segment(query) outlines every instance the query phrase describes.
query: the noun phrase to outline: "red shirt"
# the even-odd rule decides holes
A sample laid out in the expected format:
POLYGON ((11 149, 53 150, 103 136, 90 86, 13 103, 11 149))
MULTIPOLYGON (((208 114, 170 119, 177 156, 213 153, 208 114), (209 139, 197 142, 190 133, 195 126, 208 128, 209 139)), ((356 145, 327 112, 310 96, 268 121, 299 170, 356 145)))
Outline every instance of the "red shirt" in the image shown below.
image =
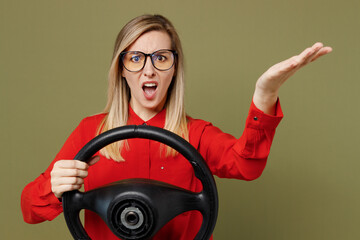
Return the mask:
MULTIPOLYGON (((222 131, 208 122, 201 120, 189 118, 189 141, 200 153, 207 163, 212 173, 222 178, 233 178, 247 180, 253 180, 260 176, 266 164, 275 130, 283 115, 278 102, 276 116, 266 115, 252 103, 242 136, 238 139, 222 131)), ((129 148, 124 148, 122 152, 125 162, 115 162, 102 156, 98 162, 89 168, 89 173, 84 183, 85 191, 116 181, 129 178, 148 178, 162 181, 196 192, 201 191, 201 183, 195 176, 191 165, 179 154, 174 157, 166 157, 165 154, 160 154, 160 143, 145 139, 128 139, 129 148)), ((46 220, 52 220, 62 212, 62 204, 51 191, 50 174, 54 163, 61 159, 72 159, 83 146, 95 136, 99 124, 106 114, 100 114, 83 119, 76 129, 71 134, 60 151, 45 172, 24 188, 21 199, 21 204, 24 220, 29 223, 39 223, 46 220)), ((202 217, 200 213, 192 211, 180 215, 173 219, 158 232, 154 238, 159 240, 170 239, 193 240, 201 225, 202 217)), ((95 213, 85 210, 85 228, 90 237, 94 240, 103 239, 118 239, 109 229, 100 217, 95 213)), ((135 125, 145 124, 163 128, 165 123, 166 110, 162 111, 145 123, 130 107, 128 124, 135 125)))

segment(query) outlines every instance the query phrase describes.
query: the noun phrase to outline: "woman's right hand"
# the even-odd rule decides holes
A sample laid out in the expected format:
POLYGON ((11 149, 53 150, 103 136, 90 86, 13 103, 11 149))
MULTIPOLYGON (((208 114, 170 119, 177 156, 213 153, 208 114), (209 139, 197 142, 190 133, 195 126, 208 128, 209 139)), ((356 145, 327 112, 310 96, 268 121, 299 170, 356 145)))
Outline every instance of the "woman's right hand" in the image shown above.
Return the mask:
POLYGON ((62 194, 65 192, 80 189, 84 182, 84 178, 88 176, 88 167, 96 163, 100 158, 99 156, 95 156, 90 160, 88 164, 84 162, 76 160, 60 160, 55 163, 52 170, 50 174, 51 176, 51 189, 54 194, 57 198, 61 198, 62 194))

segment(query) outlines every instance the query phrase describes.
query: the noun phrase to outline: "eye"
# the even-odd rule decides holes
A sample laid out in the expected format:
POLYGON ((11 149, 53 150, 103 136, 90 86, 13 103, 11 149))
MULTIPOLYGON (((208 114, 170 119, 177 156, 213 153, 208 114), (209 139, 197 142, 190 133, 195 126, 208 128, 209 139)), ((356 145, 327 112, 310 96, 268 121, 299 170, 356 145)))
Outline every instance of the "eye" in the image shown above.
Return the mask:
POLYGON ((154 60, 159 62, 163 62, 167 60, 167 57, 164 55, 155 55, 154 58, 154 60))
POLYGON ((130 60, 135 63, 136 63, 140 62, 141 58, 141 56, 137 55, 133 55, 135 56, 131 56, 130 60))

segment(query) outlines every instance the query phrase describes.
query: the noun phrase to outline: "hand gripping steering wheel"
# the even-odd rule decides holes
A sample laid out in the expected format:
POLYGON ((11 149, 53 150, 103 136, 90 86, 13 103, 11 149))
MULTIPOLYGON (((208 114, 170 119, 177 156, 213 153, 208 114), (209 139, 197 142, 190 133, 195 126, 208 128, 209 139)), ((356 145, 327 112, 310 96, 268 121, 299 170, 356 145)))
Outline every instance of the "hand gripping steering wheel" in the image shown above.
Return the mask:
POLYGON ((149 239, 169 221, 178 215, 187 211, 197 210, 203 215, 203 222, 194 240, 206 240, 210 238, 216 223, 218 208, 218 196, 215 181, 208 167, 202 157, 192 145, 179 136, 169 131, 160 128, 142 125, 138 126, 131 125, 113 129, 99 135, 86 144, 76 155, 75 159, 87 162, 94 154, 107 145, 120 140, 135 138, 141 138, 154 140, 172 147, 185 157, 192 165, 195 175, 202 182, 203 190, 198 193, 186 190, 163 182, 147 179, 127 179, 109 184, 102 187, 85 192, 76 191, 64 192, 62 199, 64 216, 68 227, 75 240, 89 240, 90 238, 83 227, 79 217, 79 212, 83 209, 91 210, 99 215, 117 237, 128 240, 133 239, 149 239))

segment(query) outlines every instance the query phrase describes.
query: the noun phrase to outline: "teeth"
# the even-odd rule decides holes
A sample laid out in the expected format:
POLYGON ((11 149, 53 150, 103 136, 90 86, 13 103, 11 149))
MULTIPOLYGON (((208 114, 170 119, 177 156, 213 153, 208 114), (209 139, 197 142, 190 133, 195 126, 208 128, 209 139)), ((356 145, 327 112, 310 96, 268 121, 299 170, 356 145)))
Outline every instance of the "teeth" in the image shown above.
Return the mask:
POLYGON ((144 86, 147 87, 156 87, 156 84, 154 83, 145 83, 144 86))

